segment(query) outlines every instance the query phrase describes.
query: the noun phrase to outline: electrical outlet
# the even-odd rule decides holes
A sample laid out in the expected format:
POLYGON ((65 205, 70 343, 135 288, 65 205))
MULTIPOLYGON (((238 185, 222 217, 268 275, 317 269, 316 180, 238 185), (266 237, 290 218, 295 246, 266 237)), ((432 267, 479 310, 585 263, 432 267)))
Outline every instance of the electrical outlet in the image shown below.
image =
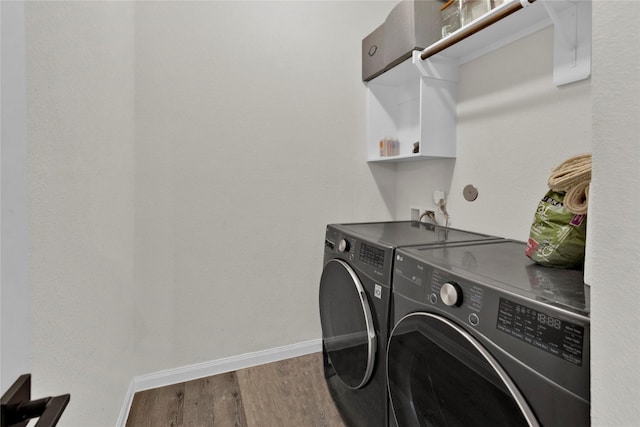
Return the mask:
MULTIPOLYGON (((419 221, 421 216, 425 211, 429 210, 433 210, 433 208, 417 207, 412 207, 410 208, 411 214, 411 221, 419 221)), ((429 222, 428 218, 423 218, 423 221, 429 222)))
POLYGON ((411 214, 410 217, 411 221, 419 221, 419 218, 422 212, 420 209, 420 208, 411 207, 410 210, 411 210, 411 214))
POLYGON ((433 194, 434 202, 436 206, 439 206, 440 200, 444 200, 446 203, 446 193, 443 191, 436 190, 433 194))

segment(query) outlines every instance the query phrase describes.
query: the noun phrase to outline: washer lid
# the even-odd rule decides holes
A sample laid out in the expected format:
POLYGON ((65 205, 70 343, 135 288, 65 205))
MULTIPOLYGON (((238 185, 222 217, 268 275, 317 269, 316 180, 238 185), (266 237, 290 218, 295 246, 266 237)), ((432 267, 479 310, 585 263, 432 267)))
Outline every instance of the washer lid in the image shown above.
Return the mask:
POLYGON ((333 259, 326 264, 321 277, 319 302, 323 339, 323 344, 338 377, 348 388, 355 389, 363 387, 370 379, 375 361, 376 343, 377 343, 372 313, 363 287, 355 271, 344 261, 337 259, 333 259))
POLYGON ((557 306, 577 314, 588 316, 589 310, 585 296, 585 288, 582 271, 539 266, 525 255, 526 243, 508 240, 494 242, 478 242, 471 244, 453 244, 439 247, 421 246, 399 250, 400 255, 408 254, 414 258, 434 266, 460 275, 477 283, 557 306))
POLYGON ((393 221, 391 222, 357 223, 347 224, 334 224, 333 226, 339 229, 343 232, 367 241, 383 244, 393 247, 460 242, 491 240, 499 239, 498 237, 486 235, 478 233, 438 226, 432 224, 415 221, 393 221))

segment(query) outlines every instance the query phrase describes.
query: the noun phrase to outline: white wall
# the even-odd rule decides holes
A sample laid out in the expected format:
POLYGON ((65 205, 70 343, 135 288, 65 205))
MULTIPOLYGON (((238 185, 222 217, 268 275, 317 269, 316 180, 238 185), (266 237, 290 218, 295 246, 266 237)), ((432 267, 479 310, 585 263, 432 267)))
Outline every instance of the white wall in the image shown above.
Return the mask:
POLYGON ((113 425, 131 377, 139 374, 317 338, 319 334, 316 293, 325 223, 390 218, 393 205, 377 189, 393 189, 393 169, 366 165, 361 147, 365 126, 365 89, 360 80, 360 39, 385 17, 393 3, 331 2, 296 3, 230 2, 184 3, 29 2, 26 7, 29 157, 31 333, 33 352, 34 396, 70 392, 73 397, 60 425, 113 425))
POLYGON ((4 393, 9 386, 21 375, 30 372, 31 361, 29 316, 28 249, 28 207, 26 106, 24 7, 22 2, 0 2, 1 25, 1 147, 1 240, 0 324, 0 333, 2 340, 0 347, 0 392, 4 393))
POLYGON ((27 2, 26 6, 30 231, 29 258, 31 293, 31 342, 33 357, 33 397, 42 397, 71 392, 71 400, 61 420, 60 426, 103 426, 114 425, 133 373, 133 305, 134 221, 133 208, 134 186, 134 98, 133 4, 124 2, 27 2))
POLYGON ((637 329, 640 322, 640 247, 638 243, 640 236, 640 104, 640 1, 615 2, 615 7, 600 1, 594 2, 593 73, 593 178, 591 187, 588 230, 589 268, 586 281, 591 285, 592 365, 592 421, 594 426, 637 426, 640 419, 640 334, 637 329), (614 28, 622 37, 611 36, 610 28, 614 28))
POLYGON ((379 168, 374 179, 364 157, 366 93, 360 78, 361 39, 385 17, 393 3, 375 2, 141 2, 136 4, 136 347, 136 370, 139 374, 315 339, 320 336, 317 297, 325 225, 330 222, 390 219, 393 207, 381 196, 378 186, 393 189, 392 169, 379 168))

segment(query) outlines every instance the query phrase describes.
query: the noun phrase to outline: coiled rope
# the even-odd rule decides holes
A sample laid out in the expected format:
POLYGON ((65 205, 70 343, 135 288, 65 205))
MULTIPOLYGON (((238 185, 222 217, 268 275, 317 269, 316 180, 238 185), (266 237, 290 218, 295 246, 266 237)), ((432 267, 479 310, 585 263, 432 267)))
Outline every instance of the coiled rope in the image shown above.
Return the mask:
POLYGON ((591 179, 591 164, 592 158, 590 153, 587 153, 569 158, 554 169, 548 180, 548 186, 552 191, 565 192, 564 205, 569 211, 575 214, 586 214, 588 209, 588 199, 589 187, 591 179))

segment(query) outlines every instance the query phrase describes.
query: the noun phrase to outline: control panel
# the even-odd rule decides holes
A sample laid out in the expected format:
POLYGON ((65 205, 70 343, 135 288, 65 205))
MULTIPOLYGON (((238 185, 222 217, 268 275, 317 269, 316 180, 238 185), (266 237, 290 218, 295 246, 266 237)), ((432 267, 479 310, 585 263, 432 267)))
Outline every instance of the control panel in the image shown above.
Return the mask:
POLYGON ((381 280, 385 278, 385 284, 390 276, 393 262, 393 248, 374 244, 361 239, 356 236, 346 233, 341 230, 328 226, 325 238, 325 257, 336 257, 341 258, 351 263, 363 272, 376 280, 381 280))
POLYGON ((384 249, 375 247, 365 243, 360 244, 359 256, 359 260, 369 265, 371 265, 380 269, 384 268, 384 257, 385 253, 384 249))
POLYGON ((582 366, 582 358, 584 335, 584 327, 561 319, 538 310, 527 307, 505 298, 499 298, 499 311, 497 317, 497 329, 548 353, 552 354, 578 366, 582 366))
POLYGON ((423 302, 434 308, 445 312, 449 316, 475 328, 489 335, 495 334, 491 329, 499 331, 543 351, 563 359, 578 366, 582 365, 585 330, 583 326, 563 319, 535 305, 519 302, 496 290, 460 277, 448 270, 440 269, 399 253, 396 258, 394 286, 396 291, 414 300, 423 302))
POLYGON ((483 298, 483 287, 469 283, 454 276, 446 271, 427 267, 431 273, 429 293, 430 291, 429 301, 439 301, 446 306, 455 308, 457 307, 462 308, 470 314, 480 312, 482 308, 483 298))
POLYGON ((480 322, 480 314, 483 308, 484 292, 483 287, 455 276, 451 272, 437 268, 404 255, 400 253, 396 255, 394 270, 394 287, 396 291, 413 300, 425 303, 434 308, 445 311, 455 318, 472 326, 478 326, 480 322))

